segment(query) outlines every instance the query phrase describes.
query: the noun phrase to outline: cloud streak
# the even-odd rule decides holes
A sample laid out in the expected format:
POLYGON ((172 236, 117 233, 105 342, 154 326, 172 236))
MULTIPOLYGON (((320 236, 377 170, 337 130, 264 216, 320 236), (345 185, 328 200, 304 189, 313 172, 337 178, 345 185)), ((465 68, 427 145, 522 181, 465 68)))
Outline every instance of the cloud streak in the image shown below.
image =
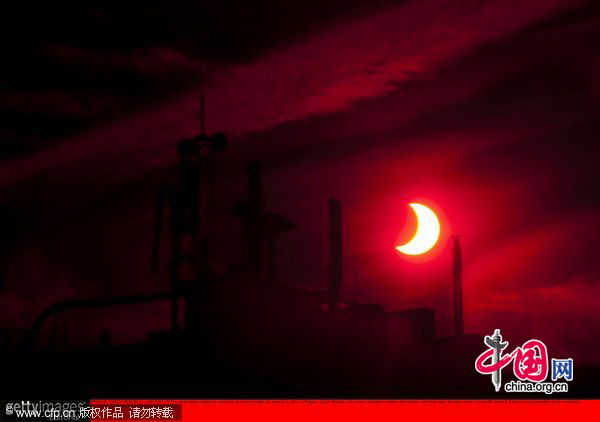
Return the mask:
POLYGON ((215 69, 211 81, 174 100, 152 107, 119 121, 74 137, 25 157, 7 161, 0 169, 0 187, 7 187, 38 174, 47 173, 60 166, 62 178, 56 174, 53 183, 63 183, 74 174, 113 183, 138 175, 153 167, 169 164, 174 159, 164 153, 171 148, 175 139, 193 134, 197 129, 197 103, 200 92, 205 92, 209 99, 210 128, 225 130, 234 135, 263 130, 288 121, 301 119, 312 115, 346 110, 357 101, 389 93, 401 82, 430 76, 442 65, 467 54, 483 44, 509 35, 531 23, 549 16, 575 2, 554 0, 528 3, 499 1, 481 2, 422 1, 409 3, 338 25, 324 32, 307 36, 302 42, 264 54, 251 64, 215 69), (114 167, 124 170, 115 173, 114 167))

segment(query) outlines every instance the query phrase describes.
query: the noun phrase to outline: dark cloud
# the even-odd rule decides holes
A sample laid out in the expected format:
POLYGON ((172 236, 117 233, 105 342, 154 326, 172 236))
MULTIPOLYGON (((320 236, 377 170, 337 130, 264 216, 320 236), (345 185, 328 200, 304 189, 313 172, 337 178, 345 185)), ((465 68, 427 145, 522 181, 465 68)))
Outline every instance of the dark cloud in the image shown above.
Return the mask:
MULTIPOLYGON (((209 115, 211 128, 225 128, 233 135, 268 129, 279 124, 308 117, 312 115, 351 109, 353 102, 392 93, 399 84, 422 78, 432 78, 438 68, 468 54, 485 43, 510 35, 532 22, 552 15, 573 2, 557 0, 510 7, 505 2, 463 3, 430 1, 410 3, 370 13, 306 35, 285 48, 269 50, 255 60, 242 64, 215 68, 206 82, 177 97, 155 106, 144 107, 132 117, 76 137, 38 155, 34 154, 23 162, 7 163, 0 181, 22 177, 32 171, 43 172, 56 165, 82 165, 85 157, 91 157, 96 166, 106 156, 110 173, 104 177, 127 178, 111 171, 119 157, 127 157, 126 167, 137 173, 148 167, 164 164, 164 152, 172 143, 171 139, 188 135, 197 129, 198 95, 204 91, 209 99, 209 115), (103 138, 119 139, 119 143, 106 143, 103 138)), ((123 81, 116 79, 113 84, 120 87, 123 81)))
MULTIPOLYGON (((311 0, 295 4, 283 4, 269 0, 248 3, 235 1, 222 2, 182 1, 176 4, 166 1, 100 1, 84 2, 61 0, 50 3, 13 2, 3 5, 0 20, 0 48, 3 54, 3 65, 0 69, 0 109, 10 115, 10 119, 24 122, 30 128, 12 127, 0 131, 0 158, 25 150, 33 150, 54 140, 126 114, 144 105, 175 95, 191 85, 202 83, 214 64, 244 63, 259 55, 319 26, 354 15, 366 8, 360 1, 343 1, 319 2, 311 0), (58 115, 51 123, 41 123, 39 134, 45 142, 36 143, 27 135, 37 127, 36 122, 49 120, 58 115), (20 95, 13 108, 5 104, 20 95), (43 129, 50 124, 55 130, 43 129)), ((369 2, 368 9, 384 6, 389 0, 369 2)))

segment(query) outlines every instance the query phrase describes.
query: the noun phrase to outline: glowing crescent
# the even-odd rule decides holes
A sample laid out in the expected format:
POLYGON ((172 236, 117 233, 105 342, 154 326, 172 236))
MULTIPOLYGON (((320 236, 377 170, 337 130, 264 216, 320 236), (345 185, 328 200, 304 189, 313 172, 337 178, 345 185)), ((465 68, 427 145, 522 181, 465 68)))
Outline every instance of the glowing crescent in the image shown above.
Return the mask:
POLYGON ((417 203, 410 203, 409 205, 413 210, 417 217, 417 229, 415 234, 411 240, 405 244, 396 247, 397 250, 408 255, 420 255, 430 250, 438 241, 440 233, 440 224, 436 215, 431 209, 424 205, 417 203))

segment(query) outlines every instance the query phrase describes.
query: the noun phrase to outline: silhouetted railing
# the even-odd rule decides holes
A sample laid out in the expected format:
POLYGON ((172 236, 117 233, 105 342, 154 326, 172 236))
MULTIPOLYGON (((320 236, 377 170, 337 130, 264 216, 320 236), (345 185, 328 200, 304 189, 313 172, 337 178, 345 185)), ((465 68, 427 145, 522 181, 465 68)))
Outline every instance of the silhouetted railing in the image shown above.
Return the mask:
POLYGON ((109 298, 83 299, 74 299, 58 302, 51 305, 42 312, 35 320, 32 326, 27 332, 21 342, 20 347, 23 350, 35 350, 41 330, 48 319, 52 316, 62 311, 83 308, 104 307, 122 305, 128 305, 154 302, 173 299, 173 293, 169 292, 148 294, 109 298))

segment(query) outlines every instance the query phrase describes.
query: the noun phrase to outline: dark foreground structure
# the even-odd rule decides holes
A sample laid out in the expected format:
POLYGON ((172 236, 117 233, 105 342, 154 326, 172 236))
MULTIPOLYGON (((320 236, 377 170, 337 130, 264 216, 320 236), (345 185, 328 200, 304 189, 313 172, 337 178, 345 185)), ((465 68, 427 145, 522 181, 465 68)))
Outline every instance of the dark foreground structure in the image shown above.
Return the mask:
MULTIPOLYGON (((495 393, 489 377, 478 374, 474 368, 474 360, 484 349, 483 336, 473 335, 441 339, 434 338, 434 310, 421 308, 397 312, 385 312, 380 305, 352 305, 331 310, 326 309, 326 294, 304 291, 276 283, 254 282, 248 278, 229 276, 205 284, 187 292, 185 328, 151 333, 148 342, 130 345, 101 345, 97 348, 68 350, 59 352, 31 350, 5 354, 3 373, 2 394, 7 397, 27 395, 49 397, 83 396, 102 397, 128 396, 179 397, 423 397, 520 397, 516 394, 495 393)), ((597 393, 596 368, 578 368, 578 379, 570 384, 569 397, 590 397, 597 393)), ((504 383, 513 379, 512 371, 504 371, 504 383)))
MULTIPOLYGON (((248 198, 233 206, 242 221, 242 244, 244 262, 223 275, 214 274, 204 258, 195 260, 195 252, 210 244, 200 222, 176 207, 198 211, 201 205, 196 202, 198 185, 193 185, 192 196, 180 185, 171 190, 171 260, 172 291, 159 294, 102 299, 72 300, 55 304, 38 317, 30 330, 0 358, 4 361, 2 389, 3 396, 21 397, 25 394, 46 397, 82 396, 87 397, 143 396, 168 397, 497 397, 488 377, 478 374, 474 368, 475 358, 485 350, 483 336, 463 334, 462 306, 457 305, 457 332, 455 338, 435 338, 435 311, 426 307, 388 313, 378 304, 343 303, 338 293, 342 284, 342 204, 334 199, 330 200, 328 285, 325 291, 305 291, 274 281, 272 266, 273 236, 294 226, 285 217, 262 211, 260 166, 254 162, 248 166, 248 198), (136 344, 120 345, 111 344, 109 332, 102 335, 96 348, 74 348, 60 343, 55 324, 62 311, 91 308, 108 308, 161 301, 171 302, 171 329, 149 333, 147 341, 136 344), (178 243, 185 235, 193 238, 187 251, 178 243), (49 344, 41 342, 41 333, 51 331, 49 344), (192 271, 179 271, 186 261, 193 264, 192 271)), ((578 369, 577 383, 571 386, 570 396, 597 395, 596 370, 578 369)), ((454 283, 456 297, 460 298, 460 254, 455 253, 454 283)), ((186 171, 196 171, 188 153, 182 160, 186 171)), ((506 370, 505 381, 512 379, 506 370)))

